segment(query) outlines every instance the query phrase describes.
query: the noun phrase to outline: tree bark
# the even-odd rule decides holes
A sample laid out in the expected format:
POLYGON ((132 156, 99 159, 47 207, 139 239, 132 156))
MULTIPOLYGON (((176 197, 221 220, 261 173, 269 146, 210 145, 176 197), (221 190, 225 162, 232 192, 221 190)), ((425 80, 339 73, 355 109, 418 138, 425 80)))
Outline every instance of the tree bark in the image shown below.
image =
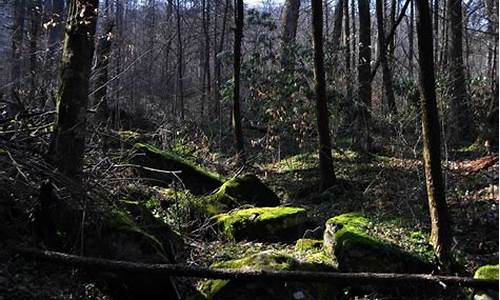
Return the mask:
POLYGON ((281 57, 281 67, 287 74, 291 74, 294 69, 294 63, 295 63, 293 50, 295 45, 298 23, 300 7, 300 0, 287 0, 285 4, 284 12, 282 18, 282 34, 281 57))
POLYGON ((322 191, 327 189, 335 184, 335 175, 333 165, 333 160, 331 150, 331 146, 329 122, 329 113, 327 105, 326 92, 326 85, 324 65, 323 40, 323 9, 322 0, 312 0, 312 22, 313 38, 314 60, 314 77, 315 83, 314 88, 315 92, 317 116, 317 128, 319 140, 319 163, 321 177, 320 190, 322 191))
POLYGON ((439 118, 436 100, 434 63, 433 56, 433 39, 432 24, 428 0, 416 2, 418 15, 417 22, 418 49, 419 55, 420 80, 423 140, 423 154, 426 182, 428 202, 429 206, 431 221, 431 241, 437 254, 444 262, 448 262, 450 254, 451 238, 451 233, 450 218, 446 202, 444 185, 441 167, 441 147, 439 118))
POLYGON ((108 19, 105 25, 104 34, 99 38, 98 43, 96 57, 97 57, 96 68, 97 76, 95 85, 96 89, 95 94, 95 98, 97 106, 97 116, 100 121, 106 122, 109 117, 109 108, 107 98, 109 74, 109 64, 111 52, 113 25, 112 21, 108 19))
POLYGON ((377 29, 378 31, 378 40, 379 56, 382 67, 383 83, 385 99, 384 104, 385 102, 388 108, 391 113, 396 114, 397 112, 393 88, 393 83, 392 74, 387 57, 386 44, 385 30, 384 21, 384 14, 385 0, 376 0, 377 29))
POLYGON ((368 151, 371 147, 370 124, 370 112, 372 99, 371 74, 371 32, 370 9, 368 0, 358 0, 359 22, 359 47, 358 70, 358 84, 357 93, 358 107, 357 112, 358 116, 357 121, 358 124, 356 146, 364 151, 368 151))
POLYGON ((24 109, 24 105, 21 101, 21 91, 22 87, 21 80, 21 75, 22 61, 21 63, 23 45, 25 32, 25 13, 26 9, 24 0, 15 0, 13 3, 13 19, 12 46, 12 56, 11 79, 13 83, 11 90, 11 105, 10 110, 14 113, 24 109))
POLYGON ((241 54, 244 20, 244 7, 243 0, 236 0, 235 15, 234 46, 234 58, 233 69, 234 73, 233 82, 233 101, 232 122, 235 138, 235 144, 237 161, 242 164, 245 160, 244 143, 241 120, 240 97, 240 81, 241 59, 241 54))
POLYGON ((472 142, 471 124, 469 108, 467 103, 468 99, 466 88, 463 57, 462 40, 463 25, 462 18, 462 7, 461 0, 448 0, 448 8, 449 32, 450 40, 448 52, 449 58, 449 62, 448 69, 449 73, 450 95, 450 122, 448 128, 448 135, 452 144, 458 144, 462 142, 472 142))
POLYGON ((72 0, 70 3, 61 65, 60 82, 57 97, 57 117, 53 139, 53 159, 60 172, 71 178, 78 180, 82 179, 86 129, 86 114, 88 103, 89 80, 94 50, 94 36, 96 31, 98 0, 72 0))
POLYGON ((184 97, 183 76, 184 72, 183 67, 184 60, 183 53, 183 46, 181 26, 180 4, 180 0, 176 0, 176 23, 177 47, 178 52, 177 59, 177 70, 178 74, 177 83, 176 90, 177 88, 176 95, 176 105, 174 106, 180 105, 181 120, 184 120, 185 114, 184 97))

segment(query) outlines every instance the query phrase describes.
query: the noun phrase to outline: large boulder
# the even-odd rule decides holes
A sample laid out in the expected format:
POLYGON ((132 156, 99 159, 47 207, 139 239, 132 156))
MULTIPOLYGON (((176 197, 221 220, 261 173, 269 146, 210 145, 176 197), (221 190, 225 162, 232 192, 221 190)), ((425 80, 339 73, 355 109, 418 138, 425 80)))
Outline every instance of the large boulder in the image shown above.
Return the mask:
POLYGON ((326 222, 326 226, 324 234, 324 246, 327 254, 331 256, 337 261, 339 270, 346 272, 369 272, 392 273, 428 273, 433 270, 433 266, 422 258, 406 251, 382 239, 371 234, 369 230, 370 224, 369 220, 361 215, 354 213, 348 213, 331 218, 326 222))
POLYGON ((281 205, 279 197, 256 176, 252 174, 244 174, 244 175, 230 179, 223 184, 214 194, 207 196, 205 200, 203 201, 204 209, 209 215, 213 215, 225 212, 237 207, 244 205, 250 205, 258 207, 269 207, 281 205))
MULTIPOLYGON (((273 281, 268 280, 264 281, 254 281, 250 282, 231 280, 208 280, 201 285, 199 290, 210 300, 230 300, 237 299, 241 300, 288 299, 316 299, 320 300, 325 299, 335 299, 340 291, 331 284, 273 281)), ((266 251, 237 259, 213 264, 211 268, 224 269, 267 270, 302 271, 334 271, 333 267, 319 263, 308 262, 303 260, 299 260, 288 254, 275 251, 266 251)))
MULTIPOLYGON (((474 278, 479 279, 499 280, 499 264, 495 265, 488 265, 482 266, 476 270, 475 275, 474 273, 474 278)), ((488 300, 499 299, 498 291, 492 290, 488 290, 484 291, 482 290, 474 293, 474 300, 488 300)))
POLYGON ((308 221, 305 209, 296 207, 255 207, 257 208, 241 209, 214 216, 222 231, 228 239, 237 241, 244 240, 275 241, 290 241, 295 240, 302 235, 306 228, 308 221))
POLYGON ((142 166, 165 171, 180 171, 181 173, 175 175, 140 168, 139 173, 145 178, 152 181, 152 184, 166 187, 178 178, 183 182, 179 186, 183 185, 195 195, 201 195, 211 193, 223 184, 223 178, 216 174, 183 158, 175 153, 170 151, 163 151, 151 145, 138 143, 133 146, 136 152, 131 161, 133 164, 137 164, 142 166))

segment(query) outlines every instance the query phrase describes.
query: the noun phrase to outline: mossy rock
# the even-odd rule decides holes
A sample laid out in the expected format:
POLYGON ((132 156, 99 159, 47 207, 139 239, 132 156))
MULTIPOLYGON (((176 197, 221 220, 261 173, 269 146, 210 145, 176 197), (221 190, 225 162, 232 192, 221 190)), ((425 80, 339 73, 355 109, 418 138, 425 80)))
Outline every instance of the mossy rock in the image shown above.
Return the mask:
MULTIPOLYGON (((217 174, 212 172, 185 159, 173 152, 169 151, 163 151, 151 145, 137 143, 133 146, 136 152, 132 160, 132 163, 156 169, 171 171, 182 171, 178 176, 182 181, 183 185, 195 195, 201 195, 211 193, 223 184, 223 179, 217 174)), ((151 180, 154 185, 158 185, 166 187, 176 179, 174 175, 144 170, 138 170, 142 176, 151 180)))
POLYGON ((279 197, 256 176, 252 174, 245 174, 243 175, 226 181, 213 195, 207 196, 203 203, 206 211, 209 215, 213 215, 229 211, 231 209, 244 205, 250 205, 258 207, 269 207, 281 205, 279 197))
POLYGON ((499 280, 499 266, 498 264, 496 265, 484 265, 477 269, 474 275, 474 278, 479 279, 499 280))
POLYGON ((313 251, 322 250, 323 248, 323 241, 321 240, 307 239, 298 239, 295 246, 295 251, 300 251, 304 252, 309 251, 313 251))
POLYGON ((372 235, 369 232, 370 221, 365 217, 359 214, 353 213, 348 213, 331 218, 326 223, 326 228, 324 234, 324 245, 326 253, 337 260, 339 270, 346 272, 369 272, 392 273, 430 273, 433 269, 432 264, 413 254, 409 253, 386 241, 372 235))
POLYGON ((308 262, 316 263, 320 263, 333 266, 335 262, 325 251, 323 245, 323 240, 307 239, 298 239, 295 245, 295 254, 302 259, 308 262))
MULTIPOLYGON (((499 265, 484 265, 477 269, 474 275, 474 278, 478 279, 499 280, 499 265)), ((474 295, 473 300, 488 300, 499 299, 498 291, 490 290, 484 291, 480 290, 482 291, 477 291, 474 295)))
POLYGON ((307 215, 305 209, 296 207, 261 207, 257 208, 242 209, 214 216, 222 231, 228 239, 237 241, 244 240, 277 241, 291 241, 302 235, 307 225, 307 215))
MULTIPOLYGON (((83 225, 84 234, 82 239, 82 218, 84 210, 78 201, 73 198, 59 198, 51 183, 43 183, 40 194, 40 204, 34 214, 34 227, 39 238, 49 249, 58 251, 71 253, 76 250, 83 250, 84 255, 109 259, 148 263, 177 263, 176 258, 181 256, 184 246, 181 238, 166 225, 155 219, 147 209, 143 209, 139 204, 131 201, 119 206, 114 206, 89 200, 85 211, 87 216, 83 225)), ((124 276, 122 273, 110 273, 105 276, 109 284, 118 285, 117 289, 122 289, 125 284, 130 291, 134 290, 139 294, 174 293, 174 287, 165 283, 165 278, 130 275, 124 276)))
MULTIPOLYGON (((241 299, 239 300, 263 299, 335 299, 339 291, 332 284, 314 283, 291 282, 269 281, 260 281, 248 282, 232 280, 209 280, 202 283, 199 289, 208 299, 212 300, 241 299)), ((323 264, 306 262, 299 260, 288 254, 276 251, 266 251, 237 259, 213 264, 211 268, 222 269, 268 270, 299 271, 334 271, 333 267, 323 264)))

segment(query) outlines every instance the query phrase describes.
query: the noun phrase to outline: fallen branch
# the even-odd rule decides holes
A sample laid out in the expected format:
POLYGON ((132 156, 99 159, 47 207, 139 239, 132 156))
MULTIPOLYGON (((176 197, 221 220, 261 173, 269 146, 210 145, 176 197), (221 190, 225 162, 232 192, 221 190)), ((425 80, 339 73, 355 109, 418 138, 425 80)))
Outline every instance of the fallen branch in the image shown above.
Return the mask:
POLYGON ((62 265, 74 266, 93 270, 138 273, 182 277, 189 277, 233 280, 254 281, 276 280, 282 281, 317 282, 327 282, 340 285, 363 285, 394 286, 400 284, 432 284, 443 287, 454 286, 498 290, 498 281, 477 279, 466 277, 444 276, 438 276, 423 274, 362 273, 313 272, 297 271, 255 270, 218 269, 172 264, 149 264, 76 256, 62 253, 32 249, 18 249, 19 253, 26 257, 52 262, 62 265))
POLYGON ((165 174, 171 174, 173 175, 182 173, 182 171, 170 171, 152 168, 140 165, 132 164, 121 164, 117 165, 113 165, 114 168, 135 168, 144 170, 152 172, 160 173, 165 174))

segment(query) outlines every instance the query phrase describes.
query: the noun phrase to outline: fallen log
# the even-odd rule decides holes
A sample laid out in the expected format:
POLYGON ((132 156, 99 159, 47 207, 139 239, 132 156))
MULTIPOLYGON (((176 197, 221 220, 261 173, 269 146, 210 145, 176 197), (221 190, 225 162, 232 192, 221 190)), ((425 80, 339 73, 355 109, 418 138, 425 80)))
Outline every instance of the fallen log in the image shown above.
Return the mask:
POLYGON ((424 274, 365 273, 310 272, 302 271, 251 270, 225 269, 215 269, 175 264, 146 264, 87 257, 83 257, 56 252, 22 248, 16 250, 24 257, 56 263, 64 265, 94 270, 133 273, 151 274, 168 276, 187 277, 252 281, 263 281, 267 280, 311 282, 326 282, 341 285, 365 285, 392 286, 400 284, 429 284, 443 287, 465 287, 481 289, 499 290, 498 281, 452 276, 439 276, 424 274))

